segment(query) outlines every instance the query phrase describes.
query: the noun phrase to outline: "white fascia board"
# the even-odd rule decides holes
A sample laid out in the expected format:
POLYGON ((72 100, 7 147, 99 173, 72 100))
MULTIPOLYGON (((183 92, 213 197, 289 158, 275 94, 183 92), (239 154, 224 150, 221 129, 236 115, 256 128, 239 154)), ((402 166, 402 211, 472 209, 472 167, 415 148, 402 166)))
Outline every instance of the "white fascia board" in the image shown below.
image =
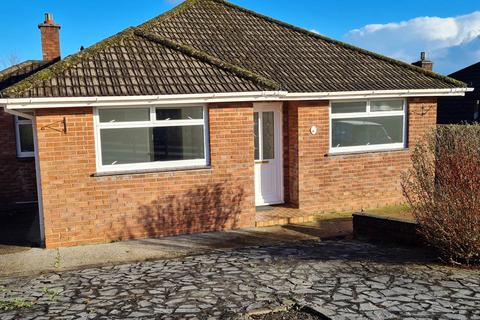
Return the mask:
POLYGON ((4 105, 5 109, 12 110, 50 108, 87 107, 103 107, 153 105, 178 105, 233 102, 283 101, 308 100, 329 100, 352 99, 410 97, 419 97, 462 96, 467 92, 473 91, 473 88, 453 88, 451 89, 427 89, 405 90, 384 90, 336 92, 291 93, 284 91, 240 92, 230 93, 198 94, 167 95, 145 96, 119 96, 97 97, 74 97, 70 98, 66 97, 54 98, 14 98, 0 99, 0 105, 4 105))
POLYGON ((474 88, 452 88, 450 89, 423 89, 401 90, 382 90, 362 91, 336 92, 314 93, 288 93, 285 97, 286 100, 330 100, 353 99, 380 98, 396 98, 400 97, 404 98, 409 97, 422 97, 457 96, 464 96, 466 92, 471 92, 474 88))
POLYGON ((77 107, 126 106, 147 105, 174 105, 197 104, 229 102, 262 101, 278 100, 288 93, 284 91, 262 91, 260 92, 246 92, 224 93, 202 94, 163 95, 147 96, 118 96, 96 97, 73 97, 43 98, 22 98, 0 99, 0 104, 4 104, 7 109, 27 109, 50 108, 77 107))

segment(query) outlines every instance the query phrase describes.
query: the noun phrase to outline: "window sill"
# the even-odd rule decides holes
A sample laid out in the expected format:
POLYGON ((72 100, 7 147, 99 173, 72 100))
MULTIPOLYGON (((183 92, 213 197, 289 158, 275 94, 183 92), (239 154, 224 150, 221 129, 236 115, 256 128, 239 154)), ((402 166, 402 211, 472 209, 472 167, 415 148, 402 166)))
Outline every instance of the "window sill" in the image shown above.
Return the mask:
POLYGON ((377 153, 399 152, 404 152, 409 150, 408 146, 405 148, 385 149, 371 150, 351 151, 334 152, 330 152, 324 155, 324 157, 333 157, 337 156, 354 155, 366 154, 377 153))
POLYGON ((115 171, 97 172, 91 175, 93 177, 99 177, 114 176, 125 175, 148 174, 152 173, 173 172, 182 171, 205 170, 211 170, 211 166, 207 165, 208 166, 197 166, 181 167, 163 168, 147 169, 129 170, 115 171))
POLYGON ((17 160, 23 162, 30 162, 35 160, 35 156, 17 156, 17 160))

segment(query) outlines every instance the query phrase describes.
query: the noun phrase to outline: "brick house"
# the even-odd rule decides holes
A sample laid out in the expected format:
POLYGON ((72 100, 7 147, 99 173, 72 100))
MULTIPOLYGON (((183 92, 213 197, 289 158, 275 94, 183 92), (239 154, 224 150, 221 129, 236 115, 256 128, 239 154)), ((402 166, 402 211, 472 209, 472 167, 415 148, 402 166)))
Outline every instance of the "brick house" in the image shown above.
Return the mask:
MULTIPOLYGON (((461 96, 468 90, 462 82, 331 39, 261 15, 220 0, 188 0, 174 9, 137 27, 132 27, 73 55, 52 64, 3 90, 0 101, 5 117, 17 116, 31 124, 41 235, 45 247, 68 246, 121 239, 159 236, 255 226, 256 207, 275 204, 308 212, 318 212, 375 207, 403 202, 399 184, 401 173, 409 164, 409 149, 436 120, 437 96, 461 96)), ((58 26, 47 18, 50 33, 44 35, 44 61, 58 55, 58 26)), ((5 128, 7 144, 14 144, 11 118, 5 128)), ((18 160, 13 159, 10 165, 14 167, 18 160)))
POLYGON ((480 122, 480 62, 479 62, 454 72, 448 76, 465 83, 470 87, 476 89, 472 92, 467 92, 465 96, 443 97, 438 100, 438 110, 437 114, 438 118, 438 123, 443 124, 452 124, 480 122))

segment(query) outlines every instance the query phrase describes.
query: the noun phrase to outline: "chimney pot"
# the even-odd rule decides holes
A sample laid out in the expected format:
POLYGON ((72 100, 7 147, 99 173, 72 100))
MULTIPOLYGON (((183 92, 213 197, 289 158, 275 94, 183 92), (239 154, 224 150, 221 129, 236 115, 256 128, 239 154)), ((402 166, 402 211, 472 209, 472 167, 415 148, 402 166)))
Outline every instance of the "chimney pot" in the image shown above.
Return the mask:
POLYGON ((427 53, 424 51, 423 50, 420 54, 420 60, 413 63, 411 64, 420 67, 426 70, 431 71, 433 70, 433 62, 429 61, 427 58, 427 53))
POLYGON ((47 24, 52 24, 54 23, 53 18, 53 14, 49 13, 45 13, 45 19, 44 23, 47 24))
POLYGON ((41 35, 42 48, 43 60, 47 61, 51 61, 60 60, 60 46, 59 31, 61 26, 55 23, 53 19, 53 14, 49 13, 44 13, 45 21, 37 26, 40 29, 41 35))

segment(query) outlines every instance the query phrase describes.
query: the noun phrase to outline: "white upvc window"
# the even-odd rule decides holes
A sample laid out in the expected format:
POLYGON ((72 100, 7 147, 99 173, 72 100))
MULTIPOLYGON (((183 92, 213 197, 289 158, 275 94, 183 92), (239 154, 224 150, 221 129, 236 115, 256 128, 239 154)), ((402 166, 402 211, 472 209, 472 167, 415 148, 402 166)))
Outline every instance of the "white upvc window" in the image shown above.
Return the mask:
POLYGON ((381 99, 377 100, 335 101, 330 102, 330 153, 358 152, 367 151, 401 149, 406 147, 406 103, 405 99, 381 99))
POLYGON ((20 158, 34 157, 34 146, 33 129, 33 125, 32 120, 17 116, 15 116, 15 128, 16 138, 17 156, 20 158))
POLYGON ((165 106, 98 108, 94 110, 97 167, 97 171, 102 172, 195 167, 208 165, 209 160, 208 145, 208 119, 206 106, 165 106))

